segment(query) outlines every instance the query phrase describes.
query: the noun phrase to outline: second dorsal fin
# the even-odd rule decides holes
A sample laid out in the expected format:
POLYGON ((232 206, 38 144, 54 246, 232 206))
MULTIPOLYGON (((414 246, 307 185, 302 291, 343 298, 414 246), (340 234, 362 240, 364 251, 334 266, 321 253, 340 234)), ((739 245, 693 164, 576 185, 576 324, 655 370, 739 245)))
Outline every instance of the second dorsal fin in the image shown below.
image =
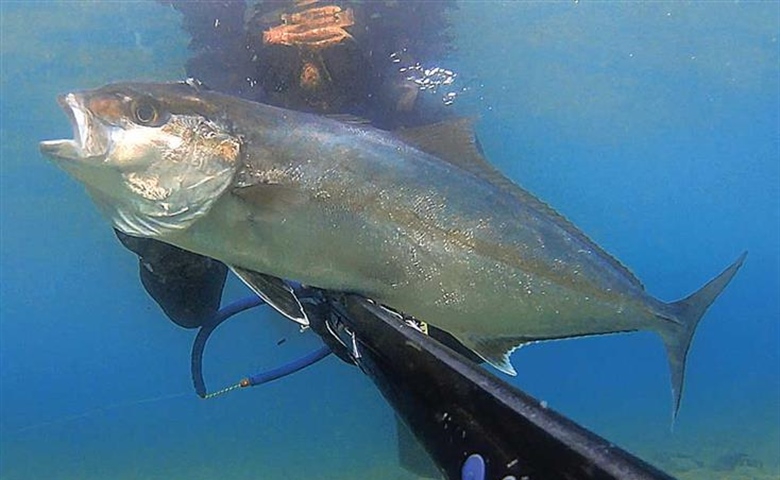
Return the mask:
POLYGON ((630 270, 595 243, 567 219, 541 200, 519 186, 488 162, 482 152, 475 135, 472 118, 459 118, 419 127, 403 128, 394 133, 403 141, 421 150, 489 182, 515 197, 526 205, 547 216, 568 233, 582 242, 605 259, 615 268, 623 273, 636 286, 644 288, 640 281, 630 270))

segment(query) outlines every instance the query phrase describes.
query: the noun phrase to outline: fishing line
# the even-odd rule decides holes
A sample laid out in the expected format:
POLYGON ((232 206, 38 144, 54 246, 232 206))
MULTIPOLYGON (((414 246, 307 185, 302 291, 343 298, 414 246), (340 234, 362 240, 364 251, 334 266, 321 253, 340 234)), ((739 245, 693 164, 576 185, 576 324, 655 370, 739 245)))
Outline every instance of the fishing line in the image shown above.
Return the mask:
POLYGON ((190 396, 192 392, 186 391, 168 394, 141 399, 119 402, 91 409, 81 413, 64 416, 59 418, 26 426, 14 431, 15 434, 19 434, 34 430, 65 424, 100 414, 119 409, 128 408, 141 405, 154 403, 190 396))

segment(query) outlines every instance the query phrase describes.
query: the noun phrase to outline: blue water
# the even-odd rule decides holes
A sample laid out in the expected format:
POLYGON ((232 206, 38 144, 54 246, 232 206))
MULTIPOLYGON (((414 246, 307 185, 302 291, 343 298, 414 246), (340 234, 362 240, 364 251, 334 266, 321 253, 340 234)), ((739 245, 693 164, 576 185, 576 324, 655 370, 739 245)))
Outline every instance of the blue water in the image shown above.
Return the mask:
MULTIPOLYGON (((671 433, 671 400, 664 349, 654 333, 642 333, 539 344, 519 350, 512 359, 520 375, 511 382, 603 436, 683 478, 780 478, 780 79, 778 2, 580 2, 464 2, 452 18, 458 51, 441 64, 458 72, 468 88, 452 107, 478 118, 478 134, 489 158, 514 179, 560 211, 635 272, 653 295, 673 301, 694 291, 747 249, 748 262, 701 323, 691 350, 682 409, 671 433), (718 471, 719 459, 743 453, 752 465, 718 471)), ((189 375, 190 333, 173 327, 141 289, 135 256, 122 249, 79 185, 38 154, 38 140, 71 136, 69 124, 54 100, 55 94, 117 80, 174 80, 183 78, 188 39, 180 32, 178 13, 152 2, 16 2, 0 1, 0 105, 0 479, 318 479, 415 478, 397 467, 392 412, 366 377, 333 358, 284 381, 202 402, 192 392, 189 375)), ((270 314, 252 313, 226 324, 209 344, 205 369, 210 386, 223 386, 315 347, 318 340, 270 314)), ((234 281, 225 292, 228 299, 248 294, 234 281)))

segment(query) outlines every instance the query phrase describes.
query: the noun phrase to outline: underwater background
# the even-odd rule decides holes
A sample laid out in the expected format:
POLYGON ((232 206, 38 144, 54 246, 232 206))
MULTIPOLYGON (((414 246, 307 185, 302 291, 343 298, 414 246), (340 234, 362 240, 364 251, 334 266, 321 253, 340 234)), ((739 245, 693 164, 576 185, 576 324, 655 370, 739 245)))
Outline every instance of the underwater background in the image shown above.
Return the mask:
MULTIPOLYGON (((488 157, 517 182, 550 204, 636 273, 652 294, 668 302, 688 295, 748 249, 747 263, 702 321, 690 351, 682 409, 671 432, 671 399, 666 359, 659 337, 647 332, 536 344, 518 351, 512 356, 519 375, 509 381, 581 424, 682 479, 780 479, 780 4, 775 2, 505 2, 463 1, 451 16, 456 50, 439 63, 459 74, 460 94, 451 109, 478 118, 477 131, 488 157)), ((0 1, 0 479, 415 479, 397 465, 393 414, 367 377, 333 357, 282 381, 204 401, 192 391, 188 362, 193 334, 170 324, 139 284, 137 258, 122 248, 81 187, 37 152, 39 140, 70 137, 70 125, 54 99, 57 94, 120 80, 181 80, 189 53, 178 12, 154 2, 0 1)), ((319 340, 267 311, 251 311, 224 325, 209 343, 204 373, 214 389, 317 347, 319 340)), ((226 302, 249 294, 245 288, 232 278, 224 295, 226 302)))

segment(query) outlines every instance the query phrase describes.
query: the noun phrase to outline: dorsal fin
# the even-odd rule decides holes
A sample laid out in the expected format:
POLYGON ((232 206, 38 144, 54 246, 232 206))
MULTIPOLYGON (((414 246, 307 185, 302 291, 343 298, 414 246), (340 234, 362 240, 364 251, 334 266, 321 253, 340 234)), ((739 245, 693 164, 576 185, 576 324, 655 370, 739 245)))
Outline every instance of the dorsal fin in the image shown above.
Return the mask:
POLYGON ((515 183, 486 160, 482 153, 474 132, 472 118, 458 118, 419 127, 404 128, 395 132, 398 137, 405 142, 491 183, 514 196, 524 204, 549 217, 560 227, 571 235, 584 243, 595 252, 604 258, 615 268, 624 274, 636 286, 643 289, 643 285, 630 270, 595 243, 567 219, 552 208, 515 183))
POLYGON ((433 124, 415 127, 406 127, 393 131, 401 140, 429 154, 433 155, 473 174, 484 178, 489 169, 501 174, 489 164, 482 154, 477 143, 473 128, 473 119, 466 117, 462 117, 433 124))

